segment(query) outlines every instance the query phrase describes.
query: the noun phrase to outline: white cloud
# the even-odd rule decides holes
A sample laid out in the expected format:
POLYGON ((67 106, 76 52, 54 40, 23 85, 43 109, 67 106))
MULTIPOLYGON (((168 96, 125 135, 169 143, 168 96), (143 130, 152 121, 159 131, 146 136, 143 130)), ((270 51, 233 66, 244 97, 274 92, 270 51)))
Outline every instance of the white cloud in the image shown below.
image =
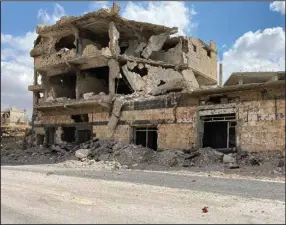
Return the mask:
POLYGON ((52 14, 49 14, 46 10, 42 9, 38 10, 37 18, 42 22, 40 23, 51 25, 56 23, 61 17, 66 15, 65 9, 59 4, 56 3, 54 7, 54 10, 52 14))
MULTIPOLYGON (((28 92, 28 86, 33 83, 33 58, 29 54, 34 45, 37 35, 35 31, 31 31, 21 36, 14 36, 10 34, 1 33, 1 108, 5 108, 14 106, 20 109, 26 109, 29 116, 31 117, 32 109, 32 92, 28 92)), ((62 16, 66 15, 64 8, 60 4, 55 4, 53 13, 49 14, 46 10, 40 9, 37 16, 39 20, 43 23, 50 24, 54 24, 62 16)))
POLYGON ((166 2, 160 1, 162 2, 148 2, 146 7, 139 3, 128 2, 127 6, 124 9, 122 16, 128 19, 135 20, 143 22, 148 22, 156 24, 164 25, 170 27, 178 27, 179 30, 178 35, 186 35, 190 33, 192 29, 193 29, 198 25, 193 22, 193 16, 198 13, 192 8, 188 8, 185 2, 174 1, 170 1, 166 2))
POLYGON ((274 12, 278 12, 283 15, 285 15, 285 1, 275 1, 271 3, 269 7, 270 7, 270 10, 274 12))
POLYGON ((255 32, 250 31, 246 33, 240 37, 236 40, 234 45, 227 51, 223 53, 223 80, 225 81, 229 76, 232 72, 249 71, 272 71, 285 70, 285 30, 281 27, 276 27, 274 28, 268 28, 262 31, 258 30, 255 32))
POLYGON ((90 11, 99 10, 97 9, 104 8, 109 8, 111 4, 111 2, 109 1, 92 1, 90 4, 89 9, 90 7, 90 11))
POLYGON ((6 34, 2 34, 1 32, 1 43, 4 44, 5 44, 14 49, 16 49, 20 51, 29 51, 32 49, 33 45, 33 41, 36 39, 37 35, 35 31, 31 32, 27 32, 24 36, 13 37, 12 35, 6 34))
MULTIPOLYGON (((31 116, 32 108, 32 93, 28 91, 28 85, 32 84, 33 70, 32 64, 32 60, 27 60, 30 62, 24 62, 23 59, 29 57, 26 55, 19 55, 23 60, 17 60, 5 61, 1 60, 1 108, 3 109, 14 106, 20 109, 26 109, 29 116, 31 116)), ((14 56, 17 57, 17 55, 14 56)))
POLYGON ((1 33, 1 108, 5 108, 14 106, 20 109, 26 109, 28 114, 31 115, 32 109, 32 93, 28 92, 28 85, 32 84, 33 72, 33 59, 29 55, 29 51, 32 49, 34 40, 36 39, 37 35, 35 31, 31 32, 27 32, 24 36, 14 36, 7 34, 1 33))

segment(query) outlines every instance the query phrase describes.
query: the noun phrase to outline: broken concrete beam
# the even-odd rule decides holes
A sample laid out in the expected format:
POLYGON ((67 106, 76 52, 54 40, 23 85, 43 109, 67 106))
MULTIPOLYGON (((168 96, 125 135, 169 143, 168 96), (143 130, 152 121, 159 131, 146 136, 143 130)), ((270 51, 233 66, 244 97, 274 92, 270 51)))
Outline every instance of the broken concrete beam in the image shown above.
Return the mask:
POLYGON ((112 113, 111 117, 110 117, 107 125, 109 130, 112 131, 114 131, 117 125, 118 121, 119 120, 122 107, 124 104, 124 100, 122 99, 117 98, 114 102, 113 107, 112 113))
POLYGON ((97 95, 93 95, 95 94, 92 92, 88 93, 83 94, 83 98, 86 100, 91 100, 91 99, 95 101, 98 104, 106 108, 110 108, 111 107, 112 97, 109 95, 104 94, 106 93, 101 92, 97 95))
POLYGON ((183 78, 178 78, 180 79, 176 79, 166 82, 166 83, 161 85, 154 88, 150 91, 150 94, 155 96, 157 95, 164 94, 171 91, 180 91, 184 89, 186 85, 185 86, 185 82, 183 78))
POLYGON ((109 119, 107 126, 110 131, 113 132, 115 129, 117 125, 119 118, 114 115, 112 115, 109 119))
POLYGON ((135 50, 135 57, 138 53, 139 56, 140 54, 143 50, 147 44, 144 42, 140 42, 136 49, 135 50))
POLYGON ((117 117, 121 117, 120 116, 121 109, 125 102, 123 99, 116 98, 116 100, 114 101, 112 113, 114 115, 117 117))
POLYGON ((174 34, 178 32, 178 28, 173 28, 170 32, 162 33, 163 34, 155 35, 151 36, 149 40, 147 45, 143 51, 141 55, 145 58, 148 59, 150 55, 151 55, 153 51, 160 51, 163 46, 169 35, 174 34))
POLYGON ((83 95, 83 99, 88 100, 86 99, 90 99, 93 95, 94 97, 94 92, 90 92, 88 93, 84 93, 83 95))
POLYGON ((145 82, 144 81, 140 75, 134 72, 130 72, 128 69, 127 65, 124 65, 122 68, 123 72, 129 83, 134 91, 139 91, 144 90, 145 86, 145 82))
MULTIPOLYGON (((129 42, 129 44, 128 48, 125 50, 124 54, 128 55, 132 55, 136 56, 137 55, 138 57, 138 53, 135 53, 135 51, 139 45, 139 41, 137 40, 129 40, 128 44, 129 42)), ((141 52, 143 50, 142 48, 141 52)))
POLYGON ((109 23, 109 37, 110 41, 109 44, 109 48, 113 56, 117 57, 118 56, 120 52, 120 48, 118 42, 119 36, 119 32, 117 30, 115 25, 113 21, 109 23))
POLYGON ((187 88, 188 90, 192 90, 200 87, 199 86, 199 85, 197 80, 192 70, 190 69, 186 70, 184 70, 183 69, 182 74, 186 82, 187 88))

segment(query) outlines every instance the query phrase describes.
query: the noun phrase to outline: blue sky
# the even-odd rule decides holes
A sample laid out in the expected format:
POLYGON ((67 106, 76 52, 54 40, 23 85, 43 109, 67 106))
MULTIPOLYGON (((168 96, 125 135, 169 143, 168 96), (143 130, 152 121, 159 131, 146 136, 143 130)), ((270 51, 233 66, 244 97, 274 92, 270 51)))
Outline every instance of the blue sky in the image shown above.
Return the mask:
MULTIPOLYGON (((120 14, 127 18, 166 25, 179 27, 180 34, 195 36, 208 43, 210 39, 216 41, 219 55, 218 60, 222 62, 224 67, 224 80, 229 76, 231 72, 245 70, 251 71, 272 70, 285 70, 285 2, 186 2, 129 2, 117 2, 121 7, 120 14)), ((1 107, 10 107, 14 104, 20 108, 31 107, 31 101, 24 100, 32 95, 27 92, 27 84, 32 82, 32 59, 28 54, 36 36, 35 31, 36 25, 40 23, 52 24, 63 15, 78 15, 111 5, 112 2, 43 2, 1 2, 1 107), (12 72, 17 74, 12 77, 8 77, 12 72), (14 85, 10 85, 11 81, 14 81, 14 85)))
MULTIPOLYGON (((207 42, 211 39, 215 41, 219 47, 224 45, 231 46, 237 38, 246 33, 244 32, 273 27, 285 27, 285 18, 278 13, 274 13, 268 9, 270 2, 263 2, 186 2, 187 7, 193 8, 198 13, 193 17, 194 22, 198 23, 197 27, 186 35, 194 35, 207 42)), ((66 1, 60 2, 47 2, 2 2, 1 21, 1 29, 2 33, 7 33, 17 36, 27 32, 33 30, 39 22, 37 15, 39 9, 45 9, 47 12, 52 13, 54 8, 54 4, 58 3, 64 8, 67 15, 79 15, 84 12, 89 11, 93 8, 91 2, 70 2, 66 1), (20 26, 10 26, 13 24, 20 24, 20 26), (18 21, 20 17, 22 21, 18 21)), ((118 2, 123 9, 129 2, 118 2)), ((142 2, 142 6, 146 6, 149 2, 142 2)), ((219 53, 223 53, 222 49, 219 53)))

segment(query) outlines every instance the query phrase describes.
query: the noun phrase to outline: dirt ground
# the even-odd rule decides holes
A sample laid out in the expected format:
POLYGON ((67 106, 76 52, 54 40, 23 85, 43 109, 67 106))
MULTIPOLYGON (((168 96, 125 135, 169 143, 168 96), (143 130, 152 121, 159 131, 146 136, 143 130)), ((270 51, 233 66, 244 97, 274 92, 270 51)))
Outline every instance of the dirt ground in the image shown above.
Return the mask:
POLYGON ((285 224, 285 202, 269 199, 252 198, 239 196, 225 195, 215 193, 185 189, 172 188, 168 187, 117 181, 58 175, 24 171, 20 166, 16 169, 10 170, 5 168, 1 167, 1 223, 18 223, 22 224, 41 223, 159 223, 177 224, 178 223, 201 224, 208 223, 217 224, 233 224, 237 223, 252 224, 285 224), (208 207, 206 213, 201 209, 208 207))

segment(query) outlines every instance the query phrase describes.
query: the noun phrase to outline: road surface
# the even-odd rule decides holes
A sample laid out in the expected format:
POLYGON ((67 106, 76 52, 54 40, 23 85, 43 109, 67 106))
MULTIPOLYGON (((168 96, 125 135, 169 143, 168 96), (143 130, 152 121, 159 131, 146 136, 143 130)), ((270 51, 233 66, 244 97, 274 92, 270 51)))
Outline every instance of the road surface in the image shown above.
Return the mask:
POLYGON ((43 165, 39 166, 1 166, 1 223, 109 223, 274 223, 285 224, 285 184, 281 182, 276 182, 235 179, 228 179, 191 175, 183 175, 169 173, 136 171, 102 171, 63 169, 43 165), (204 206, 210 207, 208 213, 201 213, 204 206))

